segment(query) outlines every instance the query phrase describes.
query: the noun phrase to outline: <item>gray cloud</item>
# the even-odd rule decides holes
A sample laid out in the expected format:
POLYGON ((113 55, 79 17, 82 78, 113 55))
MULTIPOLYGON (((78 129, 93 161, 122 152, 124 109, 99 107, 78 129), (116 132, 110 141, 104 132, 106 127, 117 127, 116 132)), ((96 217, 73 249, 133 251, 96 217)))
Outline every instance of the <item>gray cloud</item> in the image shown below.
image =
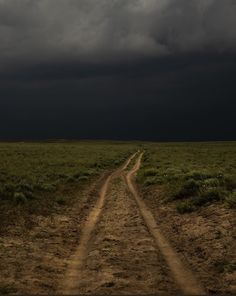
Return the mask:
POLYGON ((236 129, 234 113, 236 90, 236 0, 0 0, 0 139, 47 138, 59 137, 66 138, 97 138, 182 139, 235 139, 236 129))
POLYGON ((224 51, 229 52, 236 51, 236 2, 232 0, 126 0, 0 0, 0 62, 5 66, 5 70, 10 66, 19 63, 31 62, 40 63, 55 60, 78 60, 99 61, 139 57, 155 57, 177 53, 184 53, 209 50, 220 52, 224 51))

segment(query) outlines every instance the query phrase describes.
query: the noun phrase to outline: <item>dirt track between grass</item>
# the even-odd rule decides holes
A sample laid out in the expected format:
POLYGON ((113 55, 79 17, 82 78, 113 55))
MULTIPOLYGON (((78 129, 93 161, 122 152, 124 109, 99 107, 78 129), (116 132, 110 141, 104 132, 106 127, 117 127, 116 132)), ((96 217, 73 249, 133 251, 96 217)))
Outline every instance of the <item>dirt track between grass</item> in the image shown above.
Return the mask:
POLYGON ((109 183, 111 179, 118 175, 127 168, 132 159, 135 157, 136 153, 128 159, 122 168, 120 168, 107 177, 102 186, 99 194, 99 198, 95 205, 91 211, 85 223, 81 237, 79 246, 72 258, 70 263, 66 277, 65 285, 62 293, 70 294, 77 293, 77 282, 81 275, 81 270, 87 255, 87 246, 91 237, 92 232, 98 220, 104 205, 106 195, 109 183))
POLYGON ((34 215, 22 217, 22 223, 10 225, 0 236, 0 294, 28 294, 32 295, 41 294, 123 294, 201 294, 205 292, 211 294, 235 294, 236 288, 235 253, 235 211, 219 205, 211 205, 196 212, 186 215, 181 215, 177 213, 173 205, 161 203, 161 195, 160 190, 137 188, 135 181, 135 176, 141 163, 141 157, 139 153, 130 157, 123 166, 112 173, 108 171, 104 173, 82 190, 76 191, 72 188, 67 188, 67 195, 74 195, 72 204, 58 206, 51 216, 34 215), (23 227, 27 221, 29 227, 23 227))
POLYGON ((190 295, 201 295, 205 292, 189 268, 179 258, 159 229, 151 213, 145 205, 138 194, 133 181, 135 175, 140 166, 142 154, 139 154, 133 168, 126 173, 125 171, 135 154, 129 159, 122 168, 116 171, 106 179, 101 189, 98 201, 91 211, 84 225, 78 248, 72 257, 66 275, 62 293, 67 294, 82 294, 86 293, 97 294, 143 294, 166 293, 171 294, 182 293, 190 295))

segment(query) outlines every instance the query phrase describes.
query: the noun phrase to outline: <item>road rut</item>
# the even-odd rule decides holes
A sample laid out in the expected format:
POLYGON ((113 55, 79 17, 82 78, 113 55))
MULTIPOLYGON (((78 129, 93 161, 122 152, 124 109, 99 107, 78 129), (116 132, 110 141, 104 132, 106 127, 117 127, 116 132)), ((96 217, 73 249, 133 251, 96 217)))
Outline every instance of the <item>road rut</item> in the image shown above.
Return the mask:
POLYGON ((128 173, 126 177, 128 186, 134 197, 136 201, 144 220, 158 247, 161 251, 172 273, 174 278, 178 284, 181 290, 184 294, 191 295, 203 295, 205 294, 204 290, 194 276, 187 266, 183 264, 174 250, 170 245, 167 239, 163 235, 156 222, 151 212, 147 207, 144 202, 139 195, 136 189, 134 184, 133 179, 136 173, 140 167, 141 163, 142 154, 140 154, 136 163, 133 169, 128 173))
POLYGON ((64 285, 63 292, 65 294, 78 294, 78 282, 81 276, 82 269, 87 255, 87 249, 89 241, 91 237, 92 232, 98 220, 104 205, 106 195, 108 187, 110 181, 117 176, 128 167, 128 166, 137 153, 135 153, 129 158, 122 167, 117 170, 107 177, 102 186, 100 191, 98 200, 94 207, 91 211, 84 226, 79 245, 76 251, 72 257, 67 271, 66 278, 64 285))
POLYGON ((203 290, 197 282, 192 274, 180 261, 175 253, 171 248, 158 229, 154 219, 139 197, 134 185, 133 180, 135 174, 139 168, 141 161, 142 154, 140 154, 133 168, 125 176, 125 170, 135 155, 129 158, 123 167, 115 172, 107 178, 101 189, 100 195, 96 205, 92 210, 86 222, 79 246, 71 261, 66 278, 63 294, 82 294, 86 293, 97 294, 164 294, 162 293, 174 294, 182 292, 186 294, 204 294, 203 290))

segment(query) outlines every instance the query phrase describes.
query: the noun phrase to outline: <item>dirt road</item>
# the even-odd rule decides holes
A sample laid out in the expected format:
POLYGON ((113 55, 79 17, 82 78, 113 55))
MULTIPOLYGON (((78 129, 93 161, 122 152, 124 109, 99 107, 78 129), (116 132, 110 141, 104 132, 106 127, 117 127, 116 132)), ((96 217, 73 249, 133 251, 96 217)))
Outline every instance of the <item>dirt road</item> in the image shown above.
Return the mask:
POLYGON ((163 293, 174 294, 179 293, 200 295, 204 294, 204 290, 186 264, 181 261, 159 229, 152 215, 140 197, 135 187, 134 180, 135 174, 139 168, 141 161, 142 153, 129 158, 123 167, 107 177, 101 189, 98 201, 91 211, 84 225, 79 245, 71 260, 65 280, 62 292, 66 294, 81 294, 85 293, 100 294, 144 294, 163 293), (127 171, 127 168, 135 157, 135 162, 133 168, 127 171))

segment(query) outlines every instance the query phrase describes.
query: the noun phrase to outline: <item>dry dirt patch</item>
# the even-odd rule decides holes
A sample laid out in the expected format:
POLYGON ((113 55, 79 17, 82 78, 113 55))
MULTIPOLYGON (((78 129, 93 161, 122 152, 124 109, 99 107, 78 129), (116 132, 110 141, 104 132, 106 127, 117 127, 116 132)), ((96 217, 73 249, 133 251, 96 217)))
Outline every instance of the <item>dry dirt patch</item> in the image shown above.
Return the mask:
POLYGON ((99 222, 94 232, 88 247, 88 254, 83 268, 78 279, 77 294, 89 293, 96 294, 142 294, 165 293, 174 294, 179 292, 178 288, 170 275, 170 272, 145 224, 133 197, 128 190, 124 179, 120 178, 113 181, 107 194, 106 202, 99 222))
POLYGON ((163 204, 160 198, 158 198, 161 194, 157 189, 156 193, 152 191, 142 192, 145 197, 145 201, 154 215, 158 224, 183 261, 186 261, 197 274, 204 285, 207 292, 212 293, 225 293, 236 294, 236 216, 235 210, 226 208, 219 204, 211 205, 189 214, 182 215, 177 212, 175 206, 171 204, 163 204))
POLYGON ((71 206, 61 206, 56 213, 50 216, 31 216, 30 219, 33 223, 32 227, 26 229, 22 226, 16 227, 10 227, 1 235, 0 242, 0 293, 38 294, 45 293, 55 293, 63 279, 71 255, 75 250, 80 241, 81 228, 88 213, 95 202, 98 195, 98 190, 106 177, 104 174, 100 179, 96 181, 87 189, 82 192, 78 193, 78 200, 71 206))

